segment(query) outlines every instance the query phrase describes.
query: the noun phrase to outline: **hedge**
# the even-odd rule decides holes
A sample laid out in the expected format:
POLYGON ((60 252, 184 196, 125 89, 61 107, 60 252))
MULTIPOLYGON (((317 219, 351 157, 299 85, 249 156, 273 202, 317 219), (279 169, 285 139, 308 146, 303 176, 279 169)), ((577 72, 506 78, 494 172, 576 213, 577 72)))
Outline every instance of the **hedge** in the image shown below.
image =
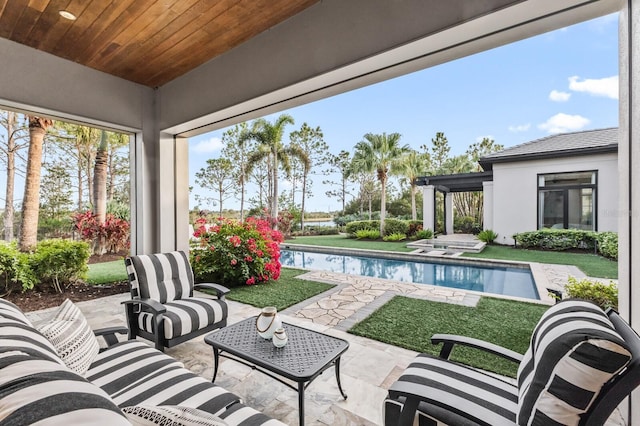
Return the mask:
POLYGON ((559 229, 544 229, 542 230, 518 233, 513 235, 517 247, 524 248, 551 250, 559 251, 566 250, 587 250, 596 251, 603 256, 617 260, 618 256, 618 235, 614 232, 599 232, 579 230, 559 229))
POLYGON ((380 221, 376 220, 363 220, 361 221, 357 221, 349 222, 346 226, 346 232, 350 235, 355 235, 357 231, 364 230, 379 230, 380 226, 380 221))

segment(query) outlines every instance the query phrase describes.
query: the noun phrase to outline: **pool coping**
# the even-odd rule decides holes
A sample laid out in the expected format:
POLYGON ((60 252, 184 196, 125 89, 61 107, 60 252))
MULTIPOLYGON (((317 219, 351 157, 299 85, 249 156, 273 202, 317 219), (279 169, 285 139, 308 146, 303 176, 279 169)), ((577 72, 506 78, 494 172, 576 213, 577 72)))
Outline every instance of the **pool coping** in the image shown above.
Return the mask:
MULTIPOLYGON (((491 259, 483 259, 456 257, 452 258, 442 257, 429 257, 411 252, 396 252, 379 250, 346 248, 288 243, 281 243, 280 247, 284 249, 298 250, 319 253, 350 255, 364 255, 393 260, 410 260, 425 263, 441 263, 492 266, 528 269, 531 273, 540 299, 533 299, 467 290, 460 290, 466 292, 511 300, 526 301, 533 303, 552 304, 556 302, 549 294, 549 289, 560 290, 557 285, 550 281, 542 264, 537 262, 511 261, 491 259)), ((578 268, 573 267, 576 277, 585 276, 578 268)), ((309 271, 313 269, 301 269, 309 271)))

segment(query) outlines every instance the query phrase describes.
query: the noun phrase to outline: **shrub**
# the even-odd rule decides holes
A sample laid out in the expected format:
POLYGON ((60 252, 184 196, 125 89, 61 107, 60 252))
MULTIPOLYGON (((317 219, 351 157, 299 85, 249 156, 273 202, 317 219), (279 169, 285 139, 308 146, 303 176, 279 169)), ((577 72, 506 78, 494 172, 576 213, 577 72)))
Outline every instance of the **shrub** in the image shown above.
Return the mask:
POLYGON ((268 221, 249 216, 243 223, 237 221, 220 218, 207 228, 204 223, 205 219, 196 221, 197 228, 194 233, 197 240, 191 240, 191 261, 195 276, 198 281, 209 280, 231 286, 244 284, 248 285, 279 279, 281 269, 279 243, 283 241, 283 237, 280 232, 272 229, 268 221))
POLYGON ((610 258, 616 260, 618 259, 618 234, 614 232, 600 232, 596 234, 597 247, 598 251, 602 256, 610 258))
POLYGON ((384 241, 395 242, 404 240, 408 237, 405 234, 401 233, 395 233, 384 236, 383 239, 384 241))
POLYGON ((28 254, 19 252, 15 243, 7 243, 0 240, 0 279, 4 288, 2 289, 3 296, 8 294, 16 290, 20 290, 25 291, 33 288, 36 282, 35 276, 28 262, 28 254))
POLYGON ((36 247, 35 252, 32 253, 28 261, 34 273, 37 280, 46 283, 51 283, 57 292, 62 292, 62 286, 66 286, 76 280, 85 278, 87 270, 87 262, 90 256, 90 252, 88 244, 84 242, 66 240, 53 239, 41 241, 36 247))
POLYGON ((417 232, 423 229, 423 222, 419 220, 409 220, 408 222, 408 226, 407 237, 415 237, 417 232))
POLYGON ((398 234, 402 234, 406 236, 409 230, 409 223, 406 221, 395 219, 385 219, 384 232, 385 235, 398 234))
POLYGON ((99 224, 96 216, 90 211, 73 215, 73 218, 76 230, 80 232, 80 235, 83 240, 94 244, 94 252, 101 254, 105 251, 115 253, 128 248, 130 243, 130 225, 128 221, 116 217, 111 214, 107 214, 104 224, 99 224))
POLYGON ((355 232, 355 237, 358 239, 368 239, 375 240, 380 238, 380 234, 379 230, 369 229, 363 229, 355 232))
POLYGON ((492 244, 498 236, 499 235, 492 230, 482 230, 477 236, 479 240, 488 244, 492 244))
POLYGON ((361 221, 355 221, 351 222, 346 225, 346 232, 351 235, 355 235, 357 231, 362 230, 379 230, 380 226, 380 222, 377 220, 363 220, 361 221))
POLYGON ((595 246, 596 233, 591 231, 576 230, 562 229, 564 230, 554 229, 544 229, 542 230, 519 233, 512 236, 516 241, 516 245, 522 248, 534 248, 552 250, 565 250, 574 249, 593 250, 595 246))
POLYGON ((473 216, 456 216, 454 219, 454 232, 464 233, 469 234, 477 234, 483 229, 473 216))
POLYGON ((430 229, 422 229, 416 232, 416 238, 419 239, 432 239, 433 237, 433 231, 430 229))
POLYGON ((618 304, 618 289, 616 284, 612 280, 608 284, 598 281, 592 281, 588 279, 577 280, 575 277, 568 277, 568 284, 564 287, 568 297, 585 299, 592 301, 603 309, 611 307, 617 310, 618 304))

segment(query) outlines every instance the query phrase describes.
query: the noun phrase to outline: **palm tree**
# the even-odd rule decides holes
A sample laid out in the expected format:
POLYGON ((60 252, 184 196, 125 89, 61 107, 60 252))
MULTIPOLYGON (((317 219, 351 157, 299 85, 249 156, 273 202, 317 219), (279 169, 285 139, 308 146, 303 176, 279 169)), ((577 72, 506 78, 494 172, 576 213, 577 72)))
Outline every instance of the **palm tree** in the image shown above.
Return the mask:
POLYGON ((39 197, 43 147, 44 137, 48 128, 54 123, 51 119, 33 116, 28 116, 29 138, 30 136, 27 164, 27 174, 26 174, 24 195, 22 205, 22 220, 20 229, 19 248, 22 251, 29 251, 35 247, 37 243, 37 235, 39 208, 39 197))
POLYGON ((304 164, 308 164, 309 160, 308 156, 300 147, 294 146, 283 147, 282 140, 286 124, 294 124, 293 118, 287 114, 281 114, 273 124, 264 119, 255 120, 252 130, 240 135, 239 142, 241 146, 248 140, 252 139, 258 142, 257 150, 250 154, 247 161, 247 173, 251 172, 252 168, 262 161, 267 161, 271 185, 269 193, 270 209, 271 216, 274 224, 274 229, 277 228, 278 210, 278 170, 280 165, 287 174, 290 170, 289 157, 294 157, 300 160, 304 164))
MULTIPOLYGON (((93 212, 99 225, 103 225, 106 219, 107 201, 107 170, 109 151, 109 143, 106 131, 102 130, 100 143, 97 149, 94 166, 94 175, 93 198, 93 212)), ((94 243, 93 250, 94 254, 103 255, 106 249, 106 242, 101 234, 94 243)))
POLYGON ((416 200, 417 184, 417 180, 418 178, 427 174, 429 170, 429 155, 424 153, 419 153, 412 149, 410 152, 406 153, 396 165, 393 171, 404 178, 410 185, 411 200, 412 220, 417 220, 416 200))
POLYGON ((355 146, 355 151, 352 162, 355 170, 366 172, 376 172, 377 178, 381 185, 381 202, 380 225, 380 234, 384 236, 384 224, 386 213, 386 187, 389 173, 392 167, 397 168, 396 164, 405 153, 410 149, 408 145, 400 146, 399 143, 401 136, 399 133, 384 134, 376 134, 368 133, 364 135, 364 140, 359 142, 355 146))

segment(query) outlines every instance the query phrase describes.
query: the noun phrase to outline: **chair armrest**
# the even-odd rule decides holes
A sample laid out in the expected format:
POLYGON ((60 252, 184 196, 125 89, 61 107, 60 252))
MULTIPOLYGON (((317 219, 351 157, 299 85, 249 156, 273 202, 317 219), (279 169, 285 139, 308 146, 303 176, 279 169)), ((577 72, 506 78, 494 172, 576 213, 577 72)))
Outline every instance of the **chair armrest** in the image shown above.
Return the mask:
POLYGON ((108 347, 112 346, 119 342, 115 334, 128 334, 128 328, 123 326, 115 326, 113 327, 108 327, 94 330, 94 334, 96 337, 101 336, 103 337, 108 347))
POLYGON ((498 345, 487 342, 479 339, 463 336, 444 334, 434 334, 431 338, 431 344, 443 344, 440 352, 439 357, 445 359, 449 359, 452 350, 455 344, 475 348, 496 355, 513 362, 519 363, 523 360, 523 355, 498 345))
POLYGON ((200 283, 194 285, 194 289, 199 290, 207 289, 209 290, 213 290, 216 292, 216 296, 221 300, 223 300, 225 295, 229 293, 231 291, 226 287, 218 284, 210 283, 200 283))
POLYGON ((152 299, 134 299, 128 300, 121 302, 121 304, 126 305, 135 305, 139 304, 150 309, 154 315, 164 313, 166 312, 166 307, 157 301, 152 299))

